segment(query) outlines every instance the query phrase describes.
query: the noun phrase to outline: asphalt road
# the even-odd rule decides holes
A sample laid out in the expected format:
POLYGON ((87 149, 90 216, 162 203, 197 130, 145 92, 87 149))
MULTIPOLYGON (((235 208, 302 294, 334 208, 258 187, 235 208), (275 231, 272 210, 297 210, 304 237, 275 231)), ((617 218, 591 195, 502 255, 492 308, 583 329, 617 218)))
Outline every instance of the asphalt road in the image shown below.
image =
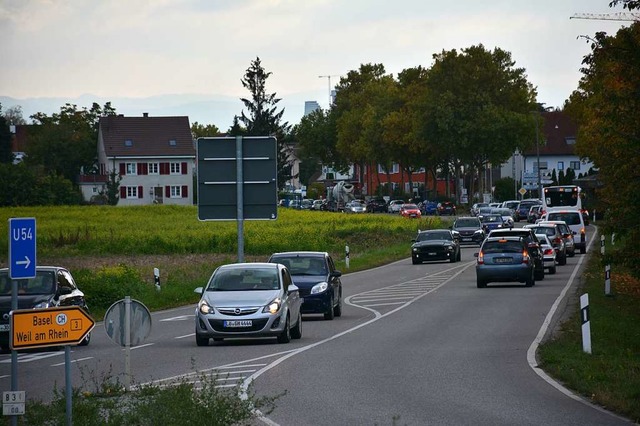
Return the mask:
MULTIPOLYGON (((344 305, 342 317, 329 322, 312 315, 303 317, 303 338, 287 344, 277 344, 274 339, 213 341, 209 347, 196 347, 194 335, 194 306, 152 313, 153 327, 149 338, 130 352, 132 384, 159 382, 185 378, 195 381, 201 373, 216 375, 221 386, 246 388, 252 382, 251 389, 261 395, 287 394, 277 400, 275 411, 257 423, 287 425, 420 425, 432 424, 515 425, 617 425, 629 422, 587 404, 574 395, 568 395, 538 375, 534 356, 530 352, 550 311, 561 294, 576 292, 567 286, 572 276, 579 276, 583 257, 579 254, 535 286, 490 284, 486 289, 476 289, 473 253, 478 247, 463 248, 462 262, 453 264, 443 262, 415 265, 408 259, 376 269, 343 276, 344 305)), ((74 386, 83 386, 90 391, 108 376, 125 383, 125 351, 106 336, 103 324, 98 323, 89 346, 72 348, 71 374, 74 386)), ((28 398, 47 400, 51 398, 53 387, 64 388, 64 351, 38 351, 18 354, 18 390, 26 390, 28 398)), ((3 353, 0 357, 0 389, 10 390, 10 356, 3 353)))

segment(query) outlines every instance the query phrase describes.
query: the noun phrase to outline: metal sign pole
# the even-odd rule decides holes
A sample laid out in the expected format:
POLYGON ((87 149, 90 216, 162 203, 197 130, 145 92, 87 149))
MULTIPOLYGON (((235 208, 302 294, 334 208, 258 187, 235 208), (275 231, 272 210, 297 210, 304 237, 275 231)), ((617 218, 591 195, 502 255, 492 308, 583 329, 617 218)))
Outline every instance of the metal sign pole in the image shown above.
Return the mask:
POLYGON ((242 136, 236 136, 236 182, 237 204, 237 225, 238 257, 238 262, 240 263, 244 262, 244 239, 243 235, 244 225, 244 214, 243 205, 244 207, 243 190, 244 181, 243 172, 243 149, 242 136))
POLYGON ((71 426, 72 424, 72 389, 71 376, 70 345, 65 345, 65 366, 66 404, 66 425, 71 426))

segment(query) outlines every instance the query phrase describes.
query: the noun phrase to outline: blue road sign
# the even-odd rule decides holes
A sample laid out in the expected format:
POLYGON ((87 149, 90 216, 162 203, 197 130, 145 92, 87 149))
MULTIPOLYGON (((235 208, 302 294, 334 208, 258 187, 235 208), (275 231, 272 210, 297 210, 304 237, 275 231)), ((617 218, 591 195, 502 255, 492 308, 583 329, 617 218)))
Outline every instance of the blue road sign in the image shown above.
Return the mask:
POLYGON ((35 278, 36 274, 36 223, 35 218, 11 218, 9 221, 9 272, 10 278, 14 279, 35 278))

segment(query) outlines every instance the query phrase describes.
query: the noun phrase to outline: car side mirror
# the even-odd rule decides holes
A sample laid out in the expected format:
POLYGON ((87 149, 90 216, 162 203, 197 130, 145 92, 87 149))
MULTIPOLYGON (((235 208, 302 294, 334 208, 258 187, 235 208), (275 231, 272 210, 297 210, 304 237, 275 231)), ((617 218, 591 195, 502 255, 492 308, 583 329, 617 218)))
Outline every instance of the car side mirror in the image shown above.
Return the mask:
POLYGON ((416 242, 416 239, 412 239, 411 242, 414 243, 416 242))
POLYGON ((474 252, 474 256, 476 259, 479 255, 480 254, 476 252, 475 254, 474 252))
POLYGON ((331 272, 330 276, 333 277, 341 277, 342 275, 341 271, 337 270, 336 270, 332 272, 331 272))
POLYGON ((528 247, 531 248, 539 248, 540 246, 539 244, 534 242, 530 242, 529 244, 528 242, 528 247))
POLYGON ((65 287, 59 287, 57 291, 58 296, 67 295, 71 294, 73 290, 71 288, 65 287))
POLYGON ((289 295, 290 294, 294 292, 298 292, 299 290, 299 289, 295 284, 291 283, 288 287, 287 291, 289 295))
POLYGON ((200 295, 202 295, 203 291, 203 287, 197 287, 194 291, 194 293, 196 293, 200 295))

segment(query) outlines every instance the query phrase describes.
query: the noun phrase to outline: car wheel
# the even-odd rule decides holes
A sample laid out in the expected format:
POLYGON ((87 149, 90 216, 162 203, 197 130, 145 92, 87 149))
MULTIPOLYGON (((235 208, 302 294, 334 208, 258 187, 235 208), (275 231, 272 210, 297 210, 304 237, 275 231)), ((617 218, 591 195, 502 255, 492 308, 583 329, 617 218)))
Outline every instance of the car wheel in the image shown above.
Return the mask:
POLYGON ((197 346, 208 346, 209 342, 209 338, 207 337, 203 337, 197 334, 196 332, 196 342, 197 346))
POLYGON ((340 317, 342 313, 342 304, 341 291, 339 294, 339 298, 338 303, 334 308, 334 316, 336 317, 340 317))
POLYGON ((457 260, 458 262, 461 261, 461 251, 458 251, 457 260))
POLYGON ((330 306, 327 312, 324 313, 324 319, 327 320, 333 320, 335 315, 333 306, 330 306))
POLYGON ((295 339, 300 339, 302 336, 302 318, 300 313, 299 313, 297 322, 295 326, 291 331, 291 337, 295 339))
POLYGON ((534 274, 534 279, 536 280, 540 280, 540 281, 544 280, 545 274, 544 269, 539 270, 541 271, 535 271, 534 274))
POLYGON ((421 262, 420 260, 413 258, 412 259, 412 264, 417 265, 415 264, 420 264, 421 262))
POLYGON ((287 316, 284 328, 282 332, 277 338, 278 343, 289 343, 291 339, 290 321, 288 316, 287 316))
POLYGON ((530 277, 529 277, 525 283, 526 288, 527 287, 531 287, 535 285, 535 278, 533 272, 530 277))
POLYGON ((450 258, 450 260, 449 258, 450 263, 455 263, 457 259, 457 255, 454 253, 450 258))
POLYGON ((215 342, 219 342, 223 341, 223 338, 213 338, 214 343, 215 342))
POLYGON ((90 333, 77 345, 80 346, 85 346, 89 345, 91 338, 91 333, 90 333))
POLYGON ((477 279, 477 288, 485 288, 487 284, 487 283, 479 279, 477 279))
POLYGON ((556 266, 552 267, 549 269, 549 273, 551 274, 555 274, 556 272, 556 267, 554 267, 556 266))
POLYGON ((586 247, 582 247, 581 246, 580 251, 581 254, 585 254, 586 252, 586 247))
POLYGON ((559 258, 558 263, 560 265, 566 265, 567 262, 566 253, 561 257, 559 258))
POLYGON ((568 254, 569 257, 574 257, 576 254, 575 249, 570 252, 568 254))

